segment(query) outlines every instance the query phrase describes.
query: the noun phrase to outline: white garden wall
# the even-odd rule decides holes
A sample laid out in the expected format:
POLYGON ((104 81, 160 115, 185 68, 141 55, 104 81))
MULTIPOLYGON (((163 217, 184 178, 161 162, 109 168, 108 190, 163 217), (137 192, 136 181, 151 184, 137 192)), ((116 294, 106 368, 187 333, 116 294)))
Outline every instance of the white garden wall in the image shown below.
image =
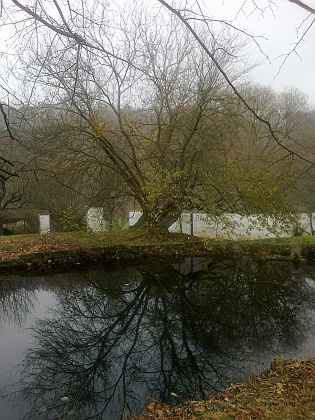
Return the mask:
MULTIPOLYGON (((179 220, 169 227, 169 231, 172 232, 191 234, 202 237, 213 237, 220 236, 224 238, 248 238, 252 239, 282 237, 288 237, 293 235, 294 226, 293 225, 285 229, 274 224, 271 218, 267 220, 269 226, 273 228, 274 233, 272 233, 258 222, 258 218, 253 217, 249 218, 234 214, 234 215, 225 216, 227 223, 223 223, 222 220, 210 218, 204 213, 192 213, 184 212, 179 220)), ((304 235, 311 235, 310 218, 308 214, 302 213, 299 218, 298 223, 304 235)), ((132 226, 138 221, 142 213, 138 211, 129 212, 129 225, 132 226)), ((312 218, 315 217, 313 213, 312 218)))
POLYGON ((42 234, 46 234, 50 233, 50 215, 48 214, 40 214, 38 215, 39 225, 39 233, 42 234))
POLYGON ((99 232, 108 230, 109 226, 109 224, 105 219, 104 213, 104 209, 101 207, 94 207, 88 209, 86 217, 87 219, 87 223, 88 229, 94 232, 99 232))

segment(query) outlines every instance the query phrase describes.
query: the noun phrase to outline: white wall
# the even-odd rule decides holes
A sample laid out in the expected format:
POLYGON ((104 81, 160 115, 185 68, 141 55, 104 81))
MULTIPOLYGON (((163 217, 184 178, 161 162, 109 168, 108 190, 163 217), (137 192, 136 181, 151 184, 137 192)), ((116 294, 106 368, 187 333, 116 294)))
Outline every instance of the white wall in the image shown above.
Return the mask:
POLYGON ((108 230, 108 222, 105 220, 104 215, 104 209, 101 207, 92 207, 94 208, 89 208, 87 212, 87 223, 88 229, 94 232, 99 232, 108 230))
MULTIPOLYGON (((205 213, 188 213, 184 212, 178 221, 172 224, 169 229, 170 232, 185 233, 190 235, 192 230, 194 235, 202 237, 214 237, 219 236, 230 239, 243 238, 257 239, 262 238, 289 237, 293 235, 294 225, 284 229, 280 226, 275 225, 271 218, 267 219, 266 223, 276 232, 272 233, 266 227, 261 225, 255 217, 249 218, 234 214, 234 215, 225 216, 227 223, 223 223, 220 219, 209 218, 205 213)), ((305 235, 311 235, 310 220, 308 214, 301 214, 298 222, 305 235)), ((134 212, 129 212, 129 226, 134 225, 140 217, 142 213, 138 211, 134 212)))
POLYGON ((133 226, 140 218, 142 214, 142 212, 138 211, 130 211, 129 214, 129 226, 133 226))
POLYGON ((50 215, 48 214, 40 214, 38 215, 39 221, 39 233, 41 234, 45 234, 50 233, 50 215))

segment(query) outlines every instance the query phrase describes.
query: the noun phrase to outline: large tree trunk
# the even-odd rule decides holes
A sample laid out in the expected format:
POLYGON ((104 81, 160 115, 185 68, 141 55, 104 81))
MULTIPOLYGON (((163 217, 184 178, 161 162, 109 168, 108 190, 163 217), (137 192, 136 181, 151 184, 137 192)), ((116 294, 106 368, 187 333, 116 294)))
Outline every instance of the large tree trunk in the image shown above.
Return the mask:
POLYGON ((162 216, 159 218, 157 220, 158 223, 167 228, 168 228, 175 222, 180 218, 181 212, 182 211, 179 211, 175 214, 170 215, 162 216))
POLYGON ((167 214, 167 212, 164 212, 161 214, 154 216, 145 211, 142 214, 139 219, 132 227, 139 227, 145 225, 147 225, 149 229, 155 230, 156 229, 167 230, 172 224, 178 220, 182 212, 178 210, 176 213, 171 214, 167 214))
POLYGON ((130 227, 134 228, 142 226, 148 222, 148 216, 144 211, 136 223, 130 227))

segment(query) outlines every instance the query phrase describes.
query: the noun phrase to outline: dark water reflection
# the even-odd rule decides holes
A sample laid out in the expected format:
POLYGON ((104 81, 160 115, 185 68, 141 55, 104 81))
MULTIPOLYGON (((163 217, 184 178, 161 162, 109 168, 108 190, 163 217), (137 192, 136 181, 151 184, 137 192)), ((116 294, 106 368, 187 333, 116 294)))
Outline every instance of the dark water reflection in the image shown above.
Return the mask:
MULTIPOLYGON (((95 271, 58 275, 46 278, 0 279, 0 322, 5 328, 23 324, 32 328, 32 339, 28 330, 24 331, 27 343, 25 355, 19 354, 18 366, 12 377, 12 388, 0 380, 3 408, 0 413, 7 409, 5 403, 9 399, 18 410, 12 418, 47 419, 60 418, 67 413, 78 419, 112 419, 127 418, 132 412, 141 411, 148 398, 174 403, 181 400, 199 398, 224 389, 231 382, 241 381, 246 375, 266 368, 275 355, 296 356, 315 353, 314 338, 315 290, 314 285, 315 267, 307 266, 296 269, 286 262, 258 262, 245 258, 214 260, 188 259, 176 264, 156 263, 110 271, 95 271), (49 313, 34 322, 30 316, 43 296, 50 307, 49 313), (42 406, 47 410, 40 412, 42 406)), ((0 362, 0 379, 7 367, 0 362)), ((0 343, 1 360, 6 356, 0 343)))

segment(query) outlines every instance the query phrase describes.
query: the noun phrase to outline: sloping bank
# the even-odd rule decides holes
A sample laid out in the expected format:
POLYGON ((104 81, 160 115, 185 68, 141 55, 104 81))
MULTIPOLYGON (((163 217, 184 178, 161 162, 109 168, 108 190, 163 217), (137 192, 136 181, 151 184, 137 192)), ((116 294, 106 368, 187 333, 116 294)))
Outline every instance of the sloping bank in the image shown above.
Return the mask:
POLYGON ((189 401, 181 405, 173 407, 161 404, 155 401, 149 403, 145 414, 138 417, 134 415, 134 420, 165 419, 185 419, 222 420, 235 419, 239 420, 262 419, 282 420, 287 419, 296 420, 300 419, 307 420, 315 418, 315 359, 300 361, 286 361, 279 359, 272 362, 270 369, 254 377, 250 380, 242 384, 232 386, 223 393, 209 399, 198 401, 189 401))
POLYGON ((145 259, 152 258, 160 259, 174 258, 186 255, 205 255, 209 253, 202 242, 198 243, 197 242, 191 243, 188 242, 180 244, 150 245, 140 245, 132 246, 122 245, 99 247, 81 247, 63 250, 54 250, 32 253, 25 253, 16 255, 11 258, 0 261, 0 273, 33 271, 40 272, 84 268, 125 264, 132 262, 139 262, 145 259))
POLYGON ((188 256, 218 256, 249 255, 254 258, 265 259, 285 259, 297 262, 305 260, 310 261, 315 260, 315 243, 296 243, 295 239, 282 240, 232 241, 191 239, 188 237, 180 242, 177 241, 157 244, 129 245, 89 246, 80 247, 76 246, 63 248, 62 246, 36 246, 36 252, 24 246, 23 252, 16 251, 9 256, 4 257, 0 251, 0 274, 15 272, 23 272, 27 271, 36 272, 58 271, 99 266, 107 266, 141 261, 150 258, 164 259, 188 256))

